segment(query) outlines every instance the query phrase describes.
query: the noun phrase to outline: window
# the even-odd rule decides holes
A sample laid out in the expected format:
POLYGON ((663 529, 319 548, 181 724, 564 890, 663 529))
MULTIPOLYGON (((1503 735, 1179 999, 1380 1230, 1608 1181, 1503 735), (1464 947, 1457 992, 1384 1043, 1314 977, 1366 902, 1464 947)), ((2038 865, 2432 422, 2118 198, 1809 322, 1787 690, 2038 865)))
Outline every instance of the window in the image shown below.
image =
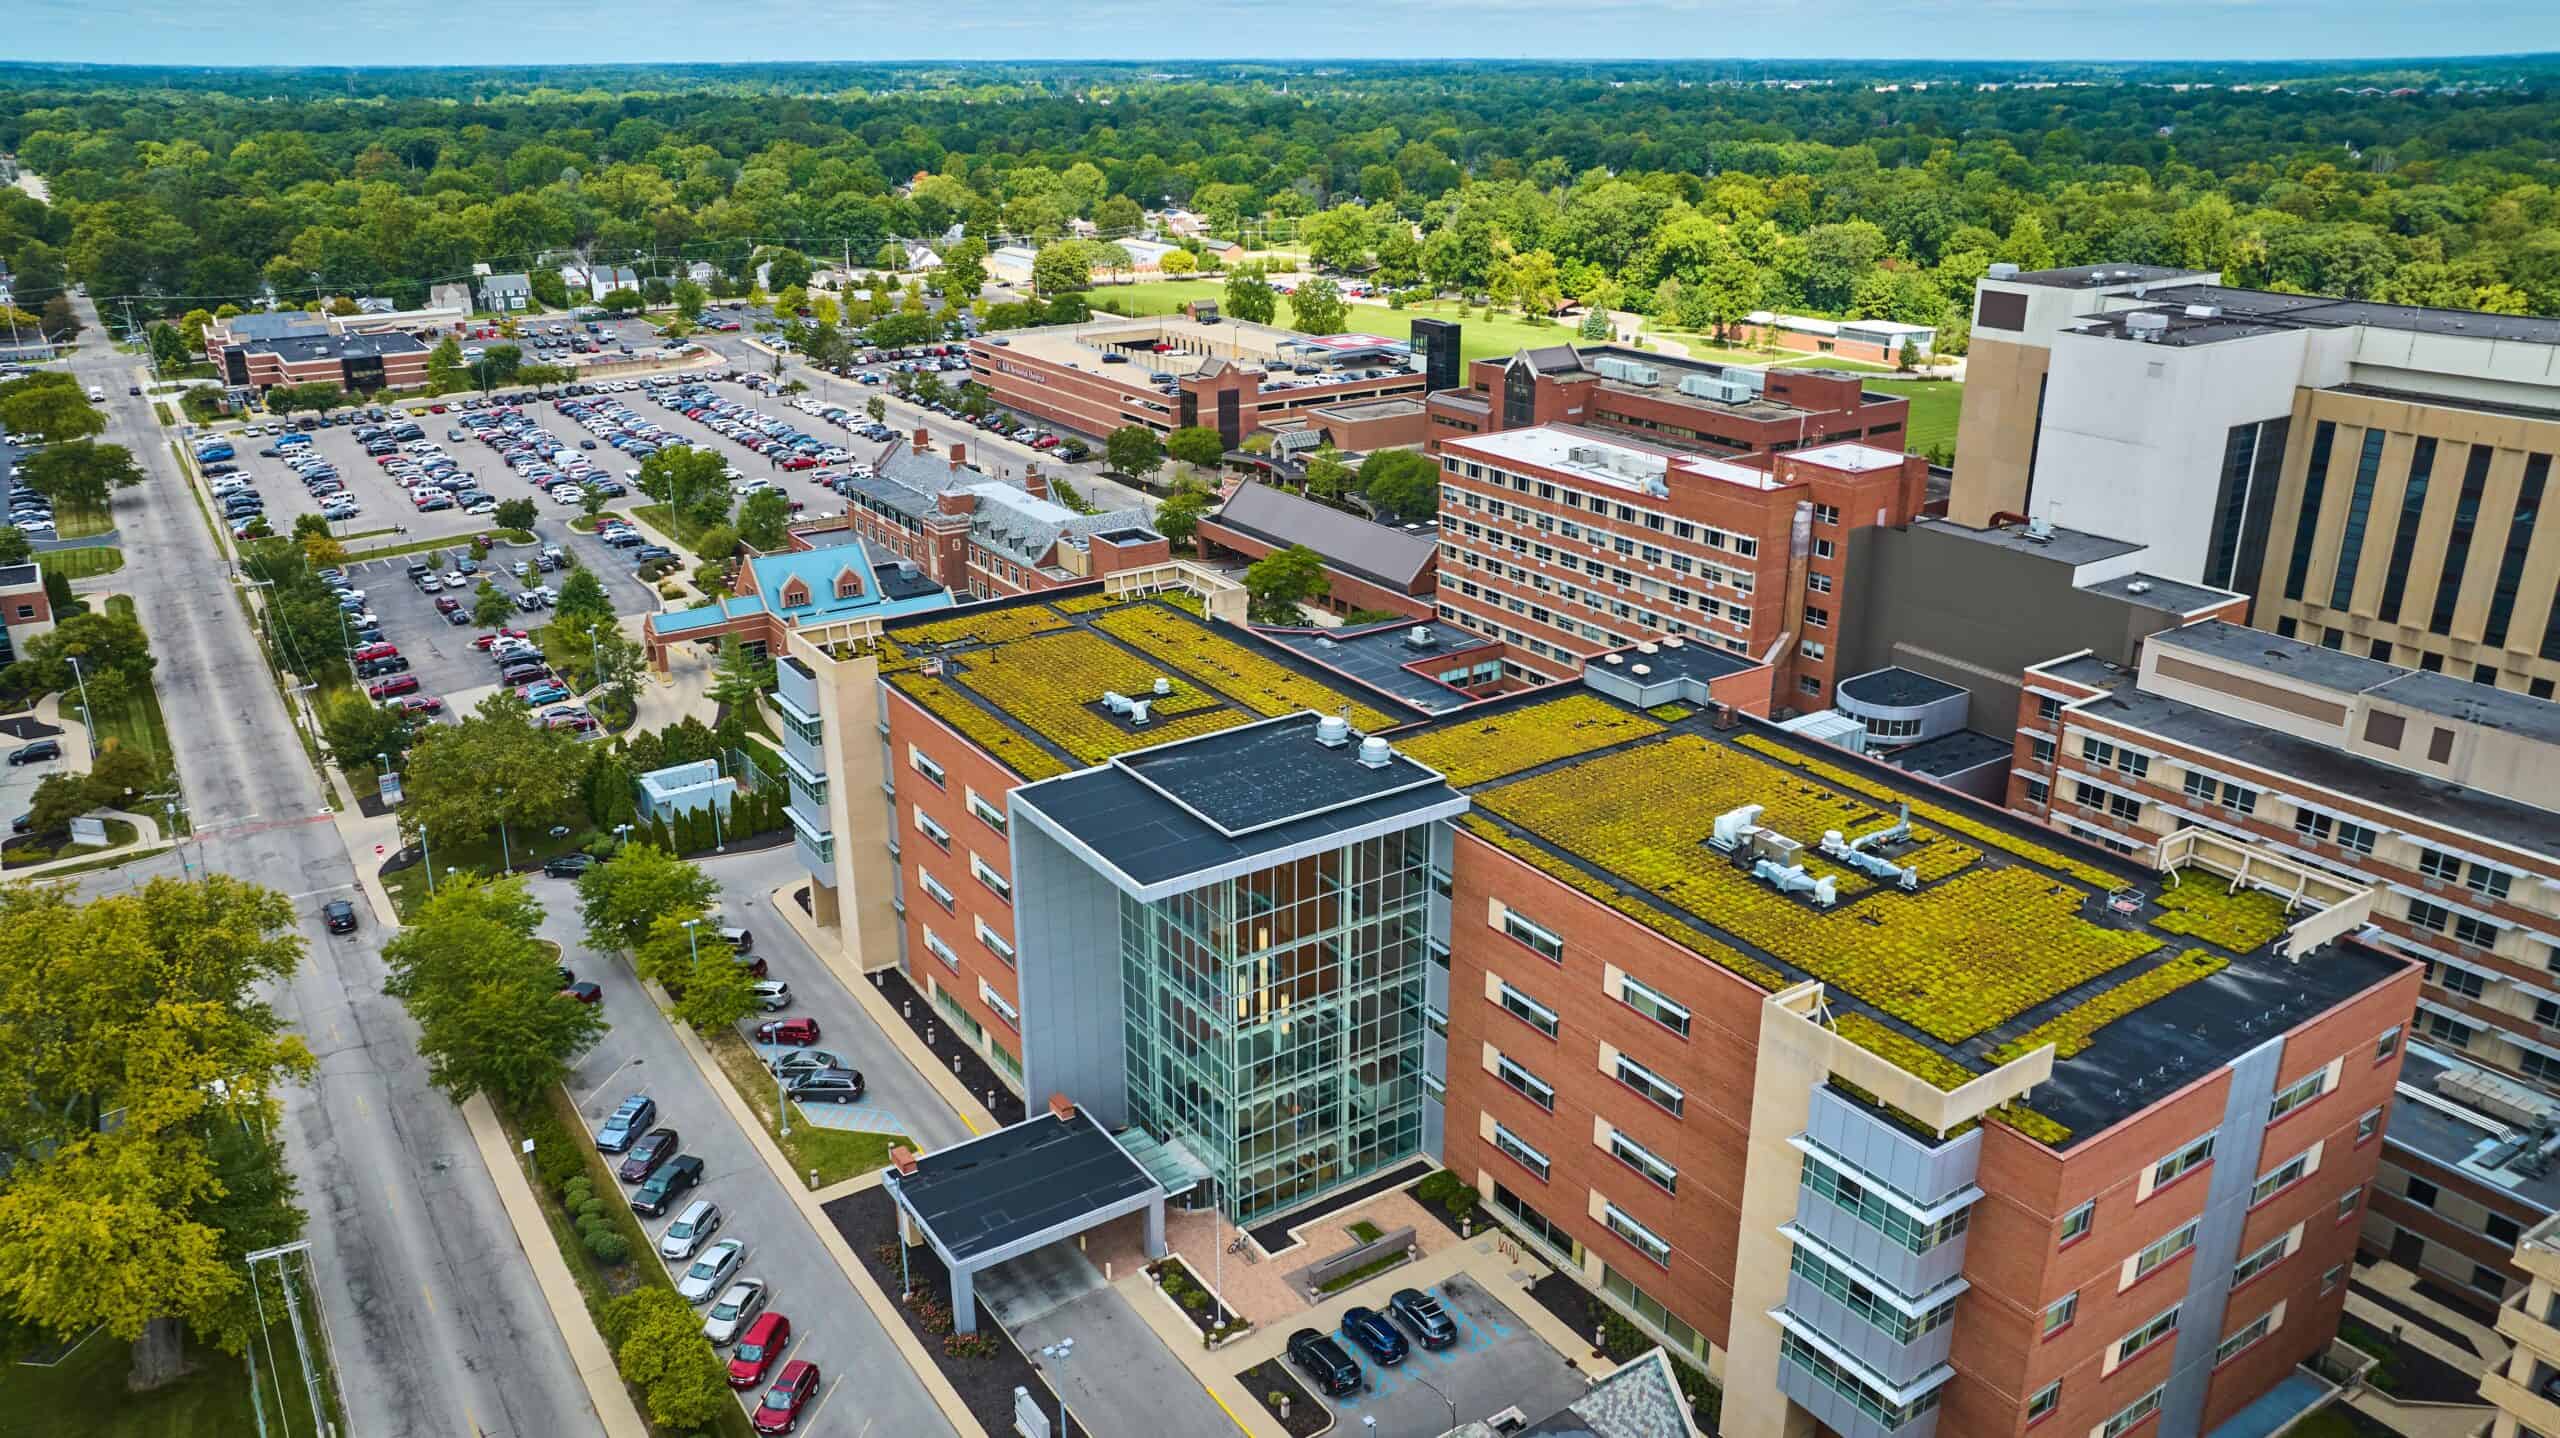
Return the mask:
POLYGON ((1840 522, 1840 509, 1835 505, 1817 504, 1813 506, 1814 523, 1835 526, 1840 522))
POLYGON ((1006 999, 982 977, 978 982, 978 994, 982 1003, 1004 1023, 1018 1032, 1020 1027, 1020 1016, 1018 1008, 1006 999))
POLYGON ((2378 833, 2369 827, 2341 820, 2337 823, 2334 842, 2344 849, 2361 854, 2372 854, 2378 833))
POLYGON ((1908 1344, 1952 1321, 1952 1299, 1916 1316, 1906 1311, 1855 1273, 1836 1264, 1808 1245, 1794 1247, 1790 1259, 1791 1272, 1827 1293, 1896 1344, 1908 1344))
POLYGON ((1495 1059, 1495 1075, 1505 1084, 1544 1110, 1553 1112, 1556 1091, 1551 1086, 1508 1057, 1497 1053, 1495 1059))
POLYGON ((2111 767, 2136 778, 2147 777, 2151 756, 2126 749, 2122 749, 2113 743, 2085 736, 2082 742, 2082 757, 2092 763, 2101 767, 2111 767))
POLYGON ((2215 804, 2241 814, 2253 813, 2258 794, 2256 790, 2234 783, 2220 781, 2205 775, 2191 771, 2185 777, 2183 790, 2190 797, 2209 804, 2215 804))
POLYGON ((2305 1076, 2276 1094, 2270 1105, 2267 1119, 2271 1123, 2323 1095, 2327 1090, 2331 1069, 2324 1068, 2305 1076))
POLYGON ((1831 577, 1817 572, 1809 572, 1807 582, 1809 593, 1828 594, 1833 592, 1833 581, 1831 577))
POLYGON ((947 913, 954 910, 954 895, 928 871, 918 868, 918 884, 926 894, 947 913))
POLYGON ((2336 426, 2334 421, 2322 420, 2317 426, 2306 472, 2284 587, 2284 597, 2289 600, 2303 599, 2310 564, 2319 545, 2319 535, 2326 480, 2331 458, 2336 426))
POLYGON ((2290 1255, 2298 1228, 2279 1236, 2241 1260, 2234 1271, 2231 1286, 2235 1288, 2273 1267, 2290 1255))
POLYGON ((2026 779, 2024 783, 2025 796, 2028 802, 2040 805, 2047 804, 2050 796, 2050 784, 2042 779, 2026 779))
POLYGON ((1800 641, 1799 651, 1801 656, 1810 660, 1820 661, 1826 657, 1827 649, 1823 643, 1809 640, 1800 641))
POLYGON ((2521 1227, 2516 1221, 2491 1211, 2484 1216, 2483 1233, 2502 1246, 2511 1247, 2521 1240, 2521 1227))
POLYGON ((2345 611, 2352 603, 2386 432, 2378 426, 2365 430, 2345 520, 2336 545, 2337 567, 2333 580, 2329 608, 2345 611))
POLYGON ((2191 1220, 2140 1251, 2131 1262, 2130 1278, 2137 1281, 2192 1249, 2199 1225, 2191 1220))
POLYGON ((2500 925, 2458 913, 2453 920, 2452 935, 2456 941, 2467 946, 2494 950, 2504 930, 2500 925))
POLYGON ((2365 1185, 2359 1184, 2352 1187, 2341 1195, 2336 1205, 2336 1214, 2338 1221, 2344 1222, 2354 1217, 2360 1206, 2365 1190, 2365 1185))
POLYGON ((2474 863, 2467 867, 2464 881, 2467 888, 2494 899, 2504 899, 2510 895, 2513 876, 2508 871, 2474 863))
POLYGON ((2088 1234, 2093 1226, 2094 1210, 2094 1200, 2082 1204, 2065 1215, 2061 1222, 2057 1246, 2067 1245, 2088 1234))
POLYGON ((976 935, 982 944, 1009 966, 1014 965, 1016 951, 1011 943, 982 919, 974 919, 976 935))
POLYGON ((1556 1013, 1505 982, 1498 980, 1497 1002, 1502 1007, 1548 1037, 1555 1038, 1559 1029, 1559 1021, 1556 1013))
POLYGON ((2419 899, 2411 898, 2406 901, 2406 921, 2414 927, 2442 933, 2450 926, 2451 912, 2441 906, 2419 899))
POLYGON ((1667 1268, 1671 1249, 1669 1244, 1614 1204, 1603 1199, 1603 1222, 1606 1227, 1657 1264, 1667 1268))
POLYGON ((2039 721, 2048 724, 2057 720, 2062 707, 2062 700, 2048 696, 2039 696, 2037 703, 2037 714, 2039 721))
POLYGON ((2227 1361, 2271 1332, 2279 1310, 2271 1310, 2260 1315, 2242 1328, 2223 1340, 2216 1350, 2215 1362, 2217 1366, 2227 1361))
POLYGON ((1623 1054, 1616 1056, 1615 1077, 1675 1116, 1682 1113, 1685 1101, 1683 1091, 1623 1054))
POLYGON ((986 864, 973 852, 970 857, 970 865, 973 877, 1006 902, 1010 904, 1012 893, 1010 881, 986 864))
POLYGON ((957 954, 927 925, 923 930, 924 941, 927 949, 946 966, 956 971, 959 967, 957 954))
POLYGON ((2027 1417, 2030 1424, 2052 1413, 2058 1408, 2061 1384, 2058 1380, 2042 1389, 2032 1396, 2027 1407, 2027 1417))
POLYGON ((2479 974, 2442 964, 2431 964, 2429 977, 2440 986, 2463 997, 2474 999, 2480 998, 2485 988, 2485 979, 2479 974))
POLYGON ((2401 1026, 2395 1025, 2381 1034, 2377 1039, 2374 1051, 2374 1060, 2381 1063, 2396 1054, 2403 1030, 2401 1026))
POLYGON ((2276 1168, 2260 1176, 2253 1186, 2250 1201, 2253 1207, 2315 1171, 2320 1157, 2320 1146, 2316 1144, 2311 1148, 2295 1156, 2276 1168))
POLYGON ((1527 1169, 1542 1181, 1548 1180, 1551 1172, 1551 1162, 1544 1153, 1524 1141, 1506 1127, 1498 1123, 1494 1126, 1493 1139, 1495 1148, 1527 1169))
POLYGON ((1823 1159, 1808 1155, 1804 1164, 1804 1187, 1915 1254, 1925 1254, 1967 1232, 1969 1210, 1961 1210, 1930 1225, 1913 1218, 1903 1206, 1887 1201, 1878 1190, 1823 1159))
POLYGON ((1630 977, 1621 977, 1618 996, 1621 1002, 1684 1037, 1689 1035, 1692 1015, 1689 1009, 1646 985, 1630 977))
POLYGON ((1828 1354, 1799 1338, 1793 1330, 1781 1330, 1781 1360, 1797 1365, 1811 1378, 1856 1408, 1861 1415, 1884 1431, 1897 1431, 1938 1408, 1943 1392, 1936 1388, 1906 1403, 1897 1404, 1874 1388, 1859 1372, 1832 1359, 1828 1354))
POLYGON ((910 745, 909 754, 911 767, 938 788, 945 787, 946 773, 942 766, 932 760, 914 745, 910 745))
POLYGON ((2049 1336, 2071 1324, 2076 1318, 2079 1293, 2075 1290, 2050 1304, 2043 1310, 2041 1332, 2042 1336, 2049 1336))
POLYGON ((2494 1297, 2502 1296, 2507 1281, 2498 1271, 2475 1263, 2469 1285, 2494 1297))
POLYGON ((2208 1134, 2156 1162, 2152 1168, 2150 1189, 2154 1192, 2210 1161, 2214 1149, 2216 1134, 2208 1134))
POLYGON ((2109 1367, 2119 1366, 2176 1331, 2182 1305, 2172 1307, 2121 1337, 2110 1352, 2109 1367))
POLYGON ((2383 1120, 2381 1108, 2376 1108, 2360 1116, 2357 1124, 2355 1141, 2359 1144, 2373 1137, 2380 1132, 2383 1120))
POLYGON ((973 789, 969 789, 965 795, 969 812, 1000 835, 1008 831, 1008 816, 1001 808, 989 802, 973 789))
POLYGON ((2445 881, 2451 881, 2459 878, 2463 867, 2462 861, 2449 854, 2430 848, 2420 848, 2418 867, 2422 874, 2430 878, 2445 881))
POLYGON ((950 847, 950 833, 918 807, 913 812, 914 828, 947 854, 950 847))
POLYGON ((2466 1048, 2477 1031, 2475 1026, 2445 1015, 2431 1012, 2424 1015, 2424 1030, 2429 1038, 2459 1048, 2466 1048))
POLYGON ((1506 908, 1502 918, 1502 928, 1507 935, 1551 962, 1560 962, 1563 954, 1563 942, 1560 937, 1506 908))
POLYGON ((2324 1296, 2336 1289, 2346 1274, 2346 1265, 2341 1264, 2325 1270, 2322 1276, 2321 1292, 2324 1296))
POLYGON ((1813 557, 1817 559, 1830 559, 1836 557, 1836 542, 1823 538, 1815 538, 1813 542, 1813 557))
POLYGON ((1828 609, 1817 606, 1807 605, 1803 612, 1808 627, 1830 628, 1830 615, 1828 609))
POLYGON ((1612 1129, 1609 1136, 1609 1150, 1613 1156, 1667 1192, 1676 1192, 1677 1170, 1622 1133, 1612 1129))

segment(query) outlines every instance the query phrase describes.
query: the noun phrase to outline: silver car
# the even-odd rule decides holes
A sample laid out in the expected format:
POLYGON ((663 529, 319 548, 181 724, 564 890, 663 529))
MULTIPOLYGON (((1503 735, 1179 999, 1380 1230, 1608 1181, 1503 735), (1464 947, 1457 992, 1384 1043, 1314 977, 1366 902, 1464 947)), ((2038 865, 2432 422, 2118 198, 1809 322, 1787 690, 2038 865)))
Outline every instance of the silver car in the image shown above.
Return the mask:
POLYGON ((758 1008, 768 1012, 781 1010, 790 1006, 793 997, 787 981, 758 981, 753 987, 754 1001, 758 1008))
POLYGON ((799 1074, 849 1066, 848 1061, 834 1052, 817 1048, 785 1050, 769 1060, 769 1068, 778 1075, 788 1078, 799 1074))
POLYGON ((679 1278, 676 1285, 678 1294, 690 1304, 702 1304, 708 1302, 736 1277, 743 1263, 746 1246, 741 1240, 724 1239, 702 1254, 679 1278))
POLYGON ((715 1203, 707 1200, 696 1200, 662 1234, 659 1244, 659 1254, 669 1261, 680 1261, 691 1257, 721 1226, 724 1217, 715 1203))
POLYGON ((725 1346, 733 1342, 764 1309, 770 1296, 764 1280, 745 1276, 732 1284, 710 1310, 703 1326, 703 1334, 714 1346, 725 1346))

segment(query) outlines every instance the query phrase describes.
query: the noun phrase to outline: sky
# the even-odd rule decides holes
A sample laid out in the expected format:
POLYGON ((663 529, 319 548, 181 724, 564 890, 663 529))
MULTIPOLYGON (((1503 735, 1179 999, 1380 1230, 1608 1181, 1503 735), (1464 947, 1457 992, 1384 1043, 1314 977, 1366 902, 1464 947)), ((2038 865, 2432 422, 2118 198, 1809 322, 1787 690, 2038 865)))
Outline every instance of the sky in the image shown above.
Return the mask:
POLYGON ((306 65, 713 62, 809 60, 1294 57, 1688 58, 2291 59, 2510 53, 2560 49, 2560 5, 2551 0, 1718 0, 940 0, 766 0, 750 5, 697 0, 11 0, 8 60, 139 64, 306 65))

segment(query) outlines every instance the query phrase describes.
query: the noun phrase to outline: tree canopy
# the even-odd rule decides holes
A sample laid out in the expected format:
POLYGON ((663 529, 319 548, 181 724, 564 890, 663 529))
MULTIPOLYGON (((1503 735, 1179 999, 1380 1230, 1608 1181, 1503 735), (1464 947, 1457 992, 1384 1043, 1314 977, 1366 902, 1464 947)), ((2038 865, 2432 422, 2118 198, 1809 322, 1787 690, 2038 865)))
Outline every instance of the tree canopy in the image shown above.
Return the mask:
POLYGON ((489 883, 464 874, 441 886, 382 949, 389 976, 384 990, 402 999, 420 1028, 419 1049, 433 1083, 457 1102, 479 1092, 508 1104, 523 1104, 562 1080, 607 1027, 599 1007, 561 998, 556 950, 536 937, 544 911, 519 877, 489 883))

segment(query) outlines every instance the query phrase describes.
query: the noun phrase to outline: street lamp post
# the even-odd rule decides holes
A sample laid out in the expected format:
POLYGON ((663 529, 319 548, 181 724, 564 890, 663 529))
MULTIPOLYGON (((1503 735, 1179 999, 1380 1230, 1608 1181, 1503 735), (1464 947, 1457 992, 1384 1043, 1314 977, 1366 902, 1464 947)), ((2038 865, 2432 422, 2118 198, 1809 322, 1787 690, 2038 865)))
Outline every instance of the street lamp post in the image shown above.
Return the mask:
POLYGON ((431 852, 428 847, 427 828, 422 824, 418 831, 422 862, 425 868, 430 897, 434 897, 435 890, 434 875, 431 852))
POLYGON ((616 825, 613 831, 617 837, 617 855, 628 846, 629 836, 634 826, 628 823, 616 825))
POLYGON ((688 934, 689 946, 689 955, 692 962, 698 965, 698 940, 697 927, 703 920, 698 918, 681 921, 688 934))
POLYGON ((1441 1398, 1448 1409, 1449 1417, 1449 1430, 1454 1432, 1458 1426, 1457 1409, 1453 1398, 1417 1372, 1410 1375, 1418 1382, 1441 1398))
POLYGON ((1074 1338, 1069 1336, 1041 1348, 1042 1355, 1050 1360, 1058 1372, 1059 1422, 1057 1432, 1058 1438, 1068 1438, 1066 1395, 1063 1374, 1064 1367, 1073 1354, 1074 1338))
POLYGON ((68 656, 78 689, 83 716, 83 724, 90 756, 94 763, 98 751, 96 731, 96 716, 85 690, 85 677, 78 656, 68 656))
POLYGON ((503 817, 503 805, 507 792, 501 788, 494 791, 499 799, 501 807, 498 823, 502 842, 502 862, 505 867, 502 872, 512 872, 511 849, 507 835, 506 823, 503 817))

